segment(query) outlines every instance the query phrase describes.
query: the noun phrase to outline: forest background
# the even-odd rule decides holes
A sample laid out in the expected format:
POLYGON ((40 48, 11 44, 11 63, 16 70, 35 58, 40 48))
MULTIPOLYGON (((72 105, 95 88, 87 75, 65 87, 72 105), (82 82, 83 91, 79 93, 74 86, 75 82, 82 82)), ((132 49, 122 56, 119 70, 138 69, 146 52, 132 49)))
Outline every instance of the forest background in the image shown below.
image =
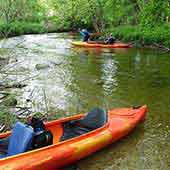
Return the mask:
POLYGON ((159 44, 163 46, 170 47, 170 0, 4 0, 0 0, 0 37, 2 38, 17 35, 37 33, 56 32, 71 31, 75 31, 79 28, 87 28, 93 32, 102 32, 104 35, 108 32, 112 32, 116 38, 126 41, 129 41, 141 44, 150 45, 159 44))

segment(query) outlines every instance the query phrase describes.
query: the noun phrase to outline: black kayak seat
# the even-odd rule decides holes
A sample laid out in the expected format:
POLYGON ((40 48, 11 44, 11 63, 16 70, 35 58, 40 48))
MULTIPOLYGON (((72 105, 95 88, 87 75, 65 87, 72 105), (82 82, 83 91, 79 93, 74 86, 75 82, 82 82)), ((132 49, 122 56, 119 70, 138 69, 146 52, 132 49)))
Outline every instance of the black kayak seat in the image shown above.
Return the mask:
POLYGON ((10 156, 16 155, 17 154, 22 153, 26 151, 31 147, 34 134, 33 128, 20 122, 17 122, 14 127, 12 131, 12 133, 9 139, 8 149, 6 154, 0 154, 0 158, 4 158, 10 156))
POLYGON ((74 121, 84 127, 88 128, 92 130, 102 127, 107 121, 107 113, 104 109, 100 108, 95 108, 93 109, 89 112, 81 119, 74 121))
POLYGON ((85 134, 91 131, 101 127, 107 122, 107 113, 104 109, 98 108, 94 108, 89 112, 82 118, 78 120, 68 121, 70 122, 65 122, 63 125, 64 132, 62 137, 61 137, 60 141, 64 141, 81 135, 85 134))

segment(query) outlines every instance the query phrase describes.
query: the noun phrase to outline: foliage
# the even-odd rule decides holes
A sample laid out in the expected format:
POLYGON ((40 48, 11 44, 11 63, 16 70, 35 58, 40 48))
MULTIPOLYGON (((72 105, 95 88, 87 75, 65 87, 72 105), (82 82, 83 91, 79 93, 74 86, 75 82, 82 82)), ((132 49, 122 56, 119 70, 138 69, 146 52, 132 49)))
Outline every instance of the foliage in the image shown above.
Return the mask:
POLYGON ((17 104, 16 96, 14 95, 10 95, 6 97, 2 103, 4 106, 10 106, 8 107, 12 106, 16 106, 17 104))
POLYGON ((0 11, 1 21, 2 19, 5 23, 9 23, 17 21, 27 21, 32 22, 39 21, 44 18, 42 16, 43 12, 44 14, 44 9, 42 8, 41 7, 37 0, 5 0, 0 0, 0 11))
POLYGON ((47 31, 45 27, 41 24, 37 23, 33 23, 21 22, 16 21, 8 24, 2 23, 0 23, 0 34, 1 38, 3 36, 8 37, 6 36, 19 35, 33 33, 42 33, 47 31))
POLYGON ((79 28, 87 28, 98 32, 102 32, 109 29, 116 30, 116 34, 125 39, 130 40, 139 40, 145 43, 159 42, 167 45, 169 42, 167 38, 169 34, 167 30, 163 29, 169 27, 170 23, 170 1, 160 0, 4 0, 0 0, 0 28, 1 38, 3 34, 4 35, 16 35, 28 33, 38 33, 69 30, 76 30, 79 28))
POLYGON ((108 28, 107 32, 112 32, 117 39, 123 39, 124 41, 128 41, 137 42, 141 44, 149 45, 154 44, 160 44, 165 46, 170 47, 170 35, 169 28, 170 30, 170 25, 164 25, 155 27, 151 29, 145 28, 142 27, 138 25, 139 26, 120 26, 115 28, 109 29, 108 28))
POLYGON ((5 124, 6 125, 6 129, 10 129, 13 123, 14 124, 16 121, 16 116, 10 112, 10 111, 3 107, 0 107, 0 124, 5 124))

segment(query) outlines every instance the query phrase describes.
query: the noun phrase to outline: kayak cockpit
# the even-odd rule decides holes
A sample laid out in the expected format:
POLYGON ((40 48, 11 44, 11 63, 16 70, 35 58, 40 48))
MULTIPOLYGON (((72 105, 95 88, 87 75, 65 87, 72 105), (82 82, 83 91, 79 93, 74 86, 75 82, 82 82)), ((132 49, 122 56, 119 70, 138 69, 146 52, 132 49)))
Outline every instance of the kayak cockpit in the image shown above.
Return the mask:
POLYGON ((6 157, 15 155, 29 151, 34 150, 38 148, 42 148, 46 146, 51 145, 77 137, 87 133, 95 130, 103 126, 107 123, 107 113, 104 109, 96 108, 79 118, 73 119, 71 120, 59 121, 51 125, 46 124, 46 132, 50 132, 52 136, 52 142, 45 145, 43 143, 43 139, 42 141, 40 137, 41 144, 40 142, 40 147, 35 148, 34 146, 35 138, 35 133, 33 128, 20 122, 17 122, 14 127, 10 136, 6 137, 7 138, 0 139, 0 158, 6 158, 6 157))
POLYGON ((103 109, 99 108, 95 108, 89 112, 82 118, 77 120, 73 120, 68 122, 63 123, 63 134, 60 140, 60 141, 64 141, 70 139, 84 134, 97 129, 105 125, 107 121, 107 112, 103 109))

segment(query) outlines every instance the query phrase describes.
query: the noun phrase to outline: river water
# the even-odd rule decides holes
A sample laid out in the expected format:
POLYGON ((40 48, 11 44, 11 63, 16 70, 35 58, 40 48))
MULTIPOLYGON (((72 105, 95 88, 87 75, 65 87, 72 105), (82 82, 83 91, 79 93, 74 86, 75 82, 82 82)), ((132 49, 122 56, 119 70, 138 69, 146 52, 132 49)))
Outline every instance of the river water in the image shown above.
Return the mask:
POLYGON ((149 110, 146 121, 137 127, 134 132, 127 137, 114 144, 83 160, 79 161, 78 165, 81 170, 159 170, 170 170, 170 54, 158 50, 131 48, 132 49, 95 49, 75 48, 71 46, 71 42, 77 37, 65 33, 60 34, 27 35, 11 38, 1 41, 0 46, 0 57, 8 58, 9 63, 4 69, 8 71, 8 75, 1 75, 1 79, 8 81, 21 82, 28 85, 21 89, 12 90, 17 94, 18 104, 23 107, 28 106, 32 108, 32 111, 37 112, 55 111, 60 114, 74 114, 80 112, 86 112, 96 106, 103 107, 107 109, 115 107, 123 107, 136 106, 146 104, 149 110))

